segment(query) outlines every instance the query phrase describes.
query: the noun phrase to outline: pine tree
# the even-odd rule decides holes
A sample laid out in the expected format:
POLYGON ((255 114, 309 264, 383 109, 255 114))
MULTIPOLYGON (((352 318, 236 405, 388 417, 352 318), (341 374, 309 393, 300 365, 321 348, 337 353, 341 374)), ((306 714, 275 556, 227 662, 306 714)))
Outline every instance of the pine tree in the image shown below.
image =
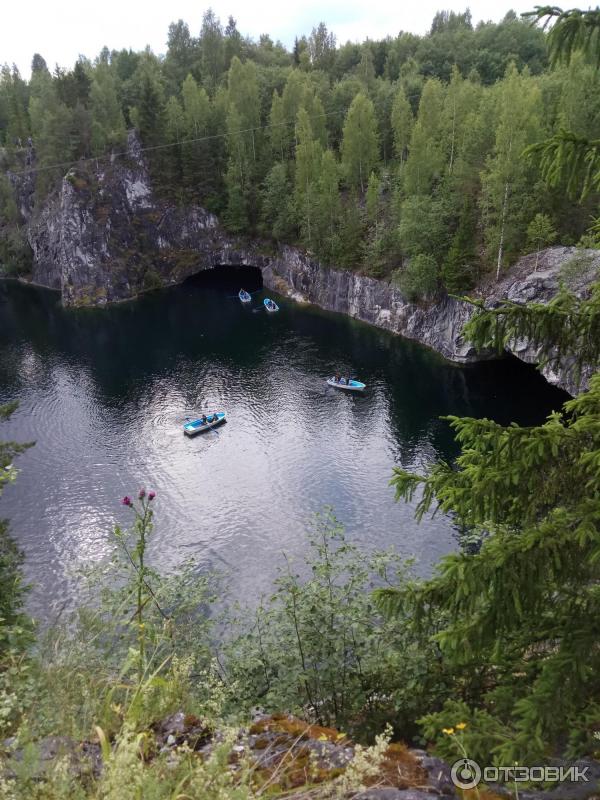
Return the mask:
POLYGON ((242 120, 235 106, 231 104, 227 119, 228 138, 227 138, 229 157, 227 171, 225 180, 228 194, 228 202, 226 214, 226 224, 232 232, 240 232, 246 229, 249 223, 247 200, 248 188, 251 175, 250 159, 244 134, 242 132, 242 120))
POLYGON ((220 21, 210 7, 204 14, 199 38, 200 60, 200 69, 203 83, 208 92, 212 95, 216 90, 221 75, 225 68, 225 50, 223 32, 220 21))
POLYGON ((403 88, 399 87, 396 93, 392 107, 391 122, 394 139, 394 150, 396 158, 403 164, 406 160, 410 141, 414 124, 414 120, 411 107, 403 88))
POLYGON ((527 229, 528 245, 536 248, 536 258, 534 271, 537 271, 540 250, 550 245, 555 240, 557 235, 551 220, 547 215, 538 213, 530 223, 527 229))
POLYGON ((488 161, 485 172, 482 176, 482 195, 480 204, 484 223, 484 232, 489 261, 495 260, 497 280, 503 266, 521 251, 526 237, 527 220, 531 218, 535 184, 532 173, 522 155, 527 145, 539 137, 541 130, 541 100, 539 90, 529 76, 520 74, 513 64, 497 88, 498 116, 494 153, 488 161))
POLYGON ((165 113, 167 142, 173 145, 166 151, 166 168, 168 175, 168 181, 169 193, 177 197, 181 202, 184 198, 183 165, 181 140, 185 137, 186 129, 186 121, 184 112, 180 102, 176 97, 170 97, 166 105, 165 113))
MULTIPOLYGON (((578 134, 572 130, 560 129, 553 137, 529 146, 526 154, 535 160, 539 160, 543 177, 553 187, 564 185, 573 198, 578 194, 582 200, 592 192, 600 191, 600 140, 595 137, 578 134)), ((559 7, 539 6, 529 15, 533 20, 544 21, 545 26, 553 22, 548 38, 549 50, 553 66, 562 63, 569 64, 575 53, 583 53, 597 68, 600 63, 600 15, 598 8, 585 10, 573 9, 563 11, 559 7)))
POLYGON ((198 58, 197 44, 191 36, 188 25, 181 19, 169 25, 167 44, 167 52, 164 62, 164 72, 169 85, 173 91, 177 91, 188 74, 192 72, 198 58))
POLYGON ((438 258, 447 251, 448 227, 447 211, 440 200, 430 196, 412 196, 401 202, 400 221, 398 228, 398 239, 402 253, 408 257, 413 257, 419 254, 428 254, 438 258))
POLYGON ((269 139, 273 156, 281 161, 285 159, 289 136, 289 131, 286 123, 284 114, 283 101, 278 92, 274 89, 269 120, 269 139))
POLYGON ((431 298, 436 292, 438 280, 438 268, 435 258, 430 254, 420 253, 410 259, 404 268, 398 273, 397 282, 402 292, 409 301, 416 302, 431 298))
POLYGON ((325 111, 322 102, 314 90, 310 86, 306 86, 303 96, 301 107, 305 109, 309 117, 314 136, 324 149, 327 145, 327 132, 325 115, 325 111))
POLYGON ((292 157, 295 145, 295 136, 294 127, 297 120, 298 113, 302 105, 306 87, 305 79, 300 71, 296 70, 289 73, 282 95, 283 113, 283 118, 287 125, 285 129, 285 133, 287 145, 286 157, 292 157))
POLYGON ((404 187, 407 194, 428 194, 436 182, 442 177, 445 161, 443 143, 443 108, 444 90, 440 81, 436 79, 431 79, 426 82, 420 99, 418 116, 411 135, 408 158, 404 173, 404 187))
MULTIPOLYGON (((600 655, 598 649, 600 600, 597 589, 600 575, 600 373, 591 377, 588 391, 565 403, 562 412, 553 412, 543 426, 502 426, 488 419, 448 418, 462 450, 455 464, 437 462, 424 477, 396 468, 393 480, 398 498, 411 499, 418 489, 417 519, 434 507, 452 516, 459 525, 481 536, 479 553, 460 552, 444 557, 434 577, 401 590, 382 590, 378 594, 381 607, 394 614, 412 608, 419 623, 439 645, 443 668, 461 688, 466 702, 448 701, 442 711, 429 714, 421 721, 428 739, 448 722, 478 720, 469 742, 469 755, 502 763, 530 763, 548 752, 563 751, 570 759, 595 750, 594 727, 588 723, 600 712, 600 655)), ((600 365, 600 284, 594 285, 589 297, 581 299, 563 289, 550 303, 519 304, 507 300, 488 310, 482 302, 469 301, 479 309, 466 326, 463 334, 478 348, 495 347, 501 353, 509 342, 524 339, 539 350, 541 362, 553 368, 570 363, 575 376, 600 365)))
POLYGON ((318 141, 314 138, 310 119, 305 109, 301 108, 299 112, 296 127, 296 136, 297 142, 295 154, 295 199, 297 212, 300 223, 301 238, 308 248, 312 248, 315 244, 315 234, 314 227, 317 210, 318 192, 317 186, 322 157, 322 149, 318 141))
MULTIPOLYGON (((164 96, 163 90, 158 78, 149 65, 144 65, 140 71, 138 95, 138 99, 135 110, 136 125, 144 146, 153 147, 164 144, 166 136, 166 126, 164 96)), ((168 168, 167 163, 168 157, 163 149, 153 150, 150 162, 151 170, 154 178, 161 189, 168 188, 168 168)))
POLYGON ((341 216, 341 203, 339 191, 340 175, 340 167, 332 150, 328 149, 323 153, 320 165, 317 192, 317 210, 315 226, 317 230, 317 251, 326 261, 334 261, 338 253, 340 244, 339 227, 341 216))
POLYGON ((260 123, 260 101, 256 68, 250 60, 243 65, 237 57, 233 57, 228 74, 228 94, 229 110, 227 119, 229 163, 226 180, 230 199, 228 214, 231 226, 233 219, 236 230, 241 230, 241 219, 256 221, 258 209, 254 197, 257 192, 257 175, 262 153, 262 133, 259 129, 260 123), (230 205, 233 196, 235 213, 230 205), (244 214, 240 209, 244 205, 244 214))
POLYGON ((185 118, 186 136, 190 138, 198 138, 206 134, 209 117, 209 108, 210 104, 207 92, 203 87, 199 87, 192 75, 189 73, 183 82, 181 89, 181 93, 185 118))
POLYGON ((308 50, 312 66, 316 69, 327 71, 332 68, 335 58, 336 42, 334 34, 329 32, 325 24, 321 22, 318 27, 313 29, 308 40, 308 50))
POLYGON ((225 38, 225 67, 228 69, 234 56, 241 58, 243 49, 243 42, 242 37, 237 27, 236 21, 230 14, 224 34, 225 38))
POLYGON ((371 172, 369 179, 365 200, 366 213, 368 223, 376 227, 378 226, 381 210, 381 181, 375 172, 371 172))
POLYGON ((375 71, 372 52, 368 42, 362 46, 362 53, 361 60, 356 71, 357 76, 362 85, 364 93, 368 95, 372 92, 375 84, 375 71))
POLYGON ((123 148, 126 140, 126 133, 125 122, 118 96, 117 85, 113 72, 106 64, 99 64, 95 71, 90 90, 90 106, 92 121, 92 151, 94 155, 99 155, 110 149, 123 148))
POLYGON ((467 196, 463 202, 458 227, 454 235, 448 252, 441 269, 441 278, 448 292, 455 294, 466 291, 472 288, 476 281, 477 275, 478 261, 475 244, 476 240, 476 211, 472 200, 467 196))
POLYGON ((285 163, 278 162, 272 167, 265 180, 262 195, 262 221, 263 229, 277 241, 285 241, 294 237, 295 229, 293 220, 292 195, 292 188, 285 163))
POLYGON ((204 202, 214 183, 210 144, 208 139, 211 121, 211 109, 208 95, 204 87, 199 86, 191 74, 188 74, 181 87, 181 95, 183 106, 183 124, 184 134, 181 138, 185 140, 181 147, 183 182, 189 196, 194 200, 204 202))
POLYGON ((358 189, 364 193, 369 175, 377 163, 379 156, 378 138, 376 120, 372 101, 361 92, 353 100, 346 117, 343 130, 342 153, 342 162, 348 184, 351 188, 358 189))

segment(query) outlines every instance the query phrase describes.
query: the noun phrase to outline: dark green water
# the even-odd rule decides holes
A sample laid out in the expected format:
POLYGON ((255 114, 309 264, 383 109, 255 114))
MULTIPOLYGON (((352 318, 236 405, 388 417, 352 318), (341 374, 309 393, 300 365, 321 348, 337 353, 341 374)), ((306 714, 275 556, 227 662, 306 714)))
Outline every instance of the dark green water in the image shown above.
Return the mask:
POLYGON ((393 547, 406 556, 416 556, 419 570, 428 571, 439 556, 457 546, 450 520, 440 517, 415 525, 412 507, 395 503, 388 484, 393 464, 420 470, 437 458, 453 458, 457 451, 446 423, 438 418, 446 414, 486 415, 502 422, 538 423, 565 398, 530 369, 514 359, 464 368, 452 365, 420 346, 346 318, 280 300, 281 313, 269 316, 262 308, 262 293, 254 294, 251 309, 230 296, 239 289, 240 277, 222 272, 220 285, 213 276, 109 309, 63 310, 55 293, 0 282, 0 402, 18 398, 20 409, 0 431, 2 437, 38 442, 19 462, 21 476, 5 493, 0 508, 26 555, 26 577, 34 582, 31 609, 42 616, 78 593, 76 570, 110 555, 112 525, 130 519, 118 499, 142 486, 156 490, 157 525, 151 549, 153 563, 167 570, 188 557, 230 573, 233 595, 248 599, 267 589, 281 563, 282 550, 300 560, 305 549, 307 525, 315 512, 331 504, 351 538, 368 548, 393 547), (218 433, 187 440, 181 431, 184 417, 212 407, 228 410, 229 421, 218 433), (336 370, 353 373, 369 385, 366 397, 349 396, 325 386, 324 379, 336 370))

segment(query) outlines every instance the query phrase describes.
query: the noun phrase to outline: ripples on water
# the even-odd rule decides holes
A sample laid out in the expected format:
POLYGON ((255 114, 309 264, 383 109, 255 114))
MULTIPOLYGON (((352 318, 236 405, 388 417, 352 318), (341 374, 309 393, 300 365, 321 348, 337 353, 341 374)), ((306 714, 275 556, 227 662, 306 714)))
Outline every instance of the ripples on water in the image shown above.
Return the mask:
POLYGON ((107 310, 62 310, 56 294, 10 283, 0 284, 0 402, 18 398, 19 410, 0 432, 3 437, 37 442, 19 461, 20 479, 3 494, 1 512, 11 520, 11 531, 26 553, 26 577, 35 583, 30 606, 40 617, 77 594, 76 569, 105 559, 112 551, 111 526, 129 519, 118 498, 142 485, 157 490, 157 525, 150 552, 154 565, 167 570, 189 557, 230 574, 233 596, 250 602, 271 584, 284 551, 299 560, 305 551, 308 523, 315 512, 330 504, 353 540, 368 548, 393 547, 403 555, 417 557, 419 570, 426 573, 441 555, 457 546, 450 521, 442 516, 415 524, 411 505, 396 504, 388 484, 393 464, 420 471, 437 458, 453 458, 457 452, 447 425, 438 418, 445 414, 487 415, 500 421, 539 422, 565 398, 532 370, 513 360, 467 368, 453 366, 420 346, 342 317, 280 300, 281 313, 271 316, 257 309, 264 295, 256 293, 252 309, 231 296, 240 279, 232 272, 221 285, 206 286, 211 276, 107 310), (226 408, 230 420, 217 431, 188 440, 181 431, 185 417, 214 408, 226 408), (324 378, 336 370, 357 375, 369 385, 366 397, 350 396, 325 386, 324 378))

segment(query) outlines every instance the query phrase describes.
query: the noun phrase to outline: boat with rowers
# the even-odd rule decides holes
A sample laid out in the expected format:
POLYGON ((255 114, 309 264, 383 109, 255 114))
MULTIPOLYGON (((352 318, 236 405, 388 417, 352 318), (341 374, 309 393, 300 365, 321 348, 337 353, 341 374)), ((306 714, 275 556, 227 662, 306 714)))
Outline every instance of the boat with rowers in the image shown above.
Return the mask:
POLYGON ((226 412, 222 411, 223 412, 213 412, 202 414, 202 416, 196 419, 187 419, 183 426, 184 433, 189 436, 194 436, 197 434, 205 432, 218 426, 226 421, 226 412))
POLYGON ((327 384, 335 388, 347 391, 360 392, 364 391, 366 387, 366 384, 357 380, 350 378, 351 377, 346 378, 337 376, 334 376, 327 379, 327 384))

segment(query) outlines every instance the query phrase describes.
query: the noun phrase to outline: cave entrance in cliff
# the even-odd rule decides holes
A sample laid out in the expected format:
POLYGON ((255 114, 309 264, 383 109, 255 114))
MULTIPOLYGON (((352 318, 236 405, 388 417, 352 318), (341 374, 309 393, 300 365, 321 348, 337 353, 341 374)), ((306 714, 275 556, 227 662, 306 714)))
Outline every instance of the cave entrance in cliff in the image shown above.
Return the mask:
POLYGON ((262 273, 259 267, 234 265, 220 265, 213 268, 200 271, 186 279, 185 284, 201 288, 219 289, 230 293, 237 293, 241 287, 250 293, 263 289, 262 273))

